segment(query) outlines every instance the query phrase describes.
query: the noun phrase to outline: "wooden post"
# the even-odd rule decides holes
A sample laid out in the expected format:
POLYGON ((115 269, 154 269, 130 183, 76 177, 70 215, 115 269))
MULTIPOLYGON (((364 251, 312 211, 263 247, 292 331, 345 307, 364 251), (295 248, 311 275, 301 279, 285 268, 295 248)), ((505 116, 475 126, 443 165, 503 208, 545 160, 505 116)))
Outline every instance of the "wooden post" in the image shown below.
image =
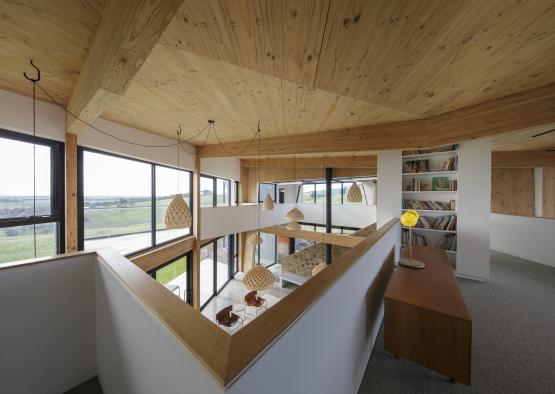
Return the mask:
POLYGON ((193 200, 193 235, 195 238, 195 245, 193 251, 193 262, 192 266, 193 284, 193 308, 200 311, 200 259, 201 237, 201 220, 200 197, 200 184, 201 160, 197 153, 195 160, 195 171, 193 175, 193 186, 192 190, 193 200))
POLYGON ((74 252, 78 250, 78 228, 77 197, 77 134, 65 133, 65 205, 66 209, 65 216, 65 235, 66 253, 74 252))

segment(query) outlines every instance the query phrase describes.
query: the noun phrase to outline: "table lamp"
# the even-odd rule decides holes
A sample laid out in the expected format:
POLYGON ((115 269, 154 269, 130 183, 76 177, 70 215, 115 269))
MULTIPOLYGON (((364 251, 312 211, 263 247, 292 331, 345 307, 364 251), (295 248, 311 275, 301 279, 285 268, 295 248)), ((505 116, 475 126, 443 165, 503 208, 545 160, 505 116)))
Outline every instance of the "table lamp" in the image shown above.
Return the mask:
POLYGON ((412 210, 407 210, 401 217, 401 222, 403 226, 409 228, 409 258, 401 258, 398 263, 406 267, 415 268, 424 268, 425 264, 418 260, 412 259, 412 229, 417 223, 419 219, 419 215, 416 211, 412 210))

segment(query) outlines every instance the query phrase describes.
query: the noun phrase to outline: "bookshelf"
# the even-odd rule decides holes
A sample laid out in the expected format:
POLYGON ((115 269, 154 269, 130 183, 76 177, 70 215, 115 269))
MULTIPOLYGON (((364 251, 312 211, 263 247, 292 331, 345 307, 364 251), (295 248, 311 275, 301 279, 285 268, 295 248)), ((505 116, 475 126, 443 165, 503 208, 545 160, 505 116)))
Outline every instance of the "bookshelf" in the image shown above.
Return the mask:
MULTIPOLYGON (((445 247, 450 244, 456 249, 457 231, 457 204, 458 182, 458 145, 452 145, 428 151, 403 151, 402 158, 402 211, 404 212, 410 209, 417 211, 426 224, 420 221, 417 227, 413 227, 413 243, 424 244, 435 247, 441 244, 445 247)), ((456 250, 447 250, 448 255, 451 262, 455 267, 457 254, 456 250)), ((403 244, 408 243, 408 237, 402 236, 403 244)), ((408 232, 408 228, 402 227, 402 232, 408 232)))

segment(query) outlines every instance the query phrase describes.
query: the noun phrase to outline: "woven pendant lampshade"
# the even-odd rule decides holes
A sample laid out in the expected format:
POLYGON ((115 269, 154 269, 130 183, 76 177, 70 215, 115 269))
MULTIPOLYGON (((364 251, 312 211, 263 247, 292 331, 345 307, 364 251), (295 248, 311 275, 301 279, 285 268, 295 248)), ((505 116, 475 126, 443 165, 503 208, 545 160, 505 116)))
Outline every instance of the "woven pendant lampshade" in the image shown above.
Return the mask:
POLYGON ((292 209, 287 213, 287 218, 291 221, 299 221, 304 219, 304 214, 296 207, 292 209))
POLYGON ((315 276, 326 268, 327 268, 327 264, 323 262, 315 266, 312 270, 312 276, 315 276))
POLYGON ((268 193, 264 199, 262 207, 263 211, 264 210, 270 211, 274 209, 274 203, 272 198, 270 194, 268 193))
POLYGON ((359 187, 356 182, 354 180, 348 191, 347 196, 347 202, 352 203, 358 203, 362 202, 362 193, 359 187))
POLYGON ((247 243, 253 245, 259 245, 263 243, 263 239, 256 233, 253 233, 252 235, 247 238, 247 243))
POLYGON ((286 225, 286 229, 289 230, 301 230, 301 225, 296 221, 294 220, 292 221, 286 225))
POLYGON ((181 194, 176 194, 169 205, 166 211, 165 216, 165 224, 167 229, 176 229, 187 228, 191 227, 192 223, 192 218, 190 210, 187 204, 183 198, 181 194))
POLYGON ((257 264, 246 273, 243 279, 243 283, 249 290, 254 291, 259 291, 266 290, 272 287, 275 281, 275 277, 271 271, 263 265, 257 264))

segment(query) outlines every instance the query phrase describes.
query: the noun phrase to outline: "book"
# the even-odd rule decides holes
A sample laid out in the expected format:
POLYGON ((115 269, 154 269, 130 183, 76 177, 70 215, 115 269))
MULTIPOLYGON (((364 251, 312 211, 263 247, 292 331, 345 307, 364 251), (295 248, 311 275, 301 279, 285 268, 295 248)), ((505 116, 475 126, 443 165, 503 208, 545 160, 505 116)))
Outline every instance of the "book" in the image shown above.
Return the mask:
POLYGON ((433 177, 432 180, 432 191, 447 191, 452 190, 451 188, 450 181, 448 177, 433 177))
POLYGON ((402 155, 406 156, 431 153, 440 152, 446 152, 455 151, 459 148, 457 144, 452 144, 454 145, 450 145, 442 147, 429 149, 421 149, 403 150, 402 155))

